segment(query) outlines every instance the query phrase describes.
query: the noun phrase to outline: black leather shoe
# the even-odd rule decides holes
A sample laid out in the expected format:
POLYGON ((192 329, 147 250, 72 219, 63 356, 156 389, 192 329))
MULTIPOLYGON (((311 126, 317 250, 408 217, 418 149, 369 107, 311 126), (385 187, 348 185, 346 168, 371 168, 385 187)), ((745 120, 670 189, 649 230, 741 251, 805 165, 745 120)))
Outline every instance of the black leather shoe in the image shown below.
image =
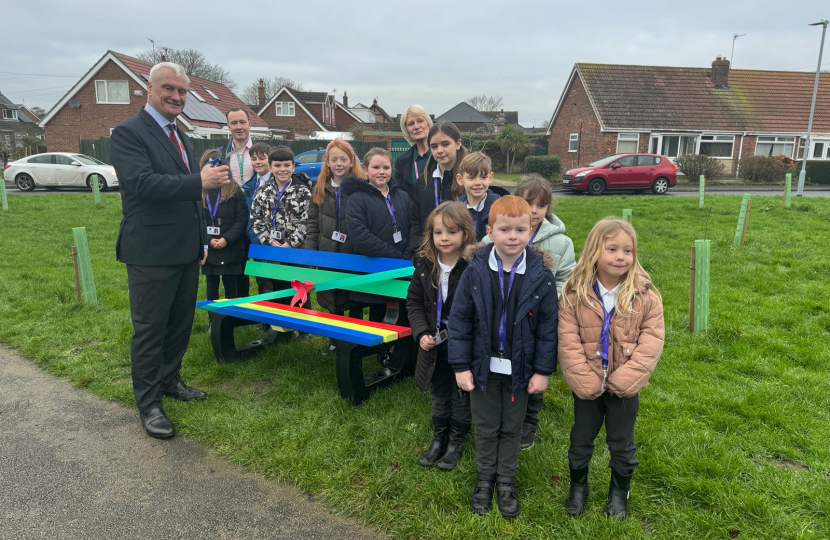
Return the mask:
POLYGON ((142 424, 147 434, 155 438, 164 439, 172 437, 175 433, 174 428, 161 407, 153 407, 145 414, 140 414, 142 424))
POLYGON ((625 475, 621 474, 612 468, 608 499, 606 510, 606 516, 614 518, 618 520, 625 520, 628 516, 628 510, 627 506, 629 495, 630 482, 632 474, 625 475))
POLYGON ((162 394, 185 402, 195 400, 205 399, 207 395, 204 391, 191 387, 189 387, 180 381, 171 389, 162 390, 162 394))
POLYGON ((497 501, 499 510, 504 518, 514 518, 518 516, 520 512, 520 507, 517 495, 517 488, 514 476, 496 476, 497 501))
POLYGON ((470 508, 473 513, 480 514, 485 514, 491 511, 494 486, 495 475, 486 475, 478 474, 474 492, 471 497, 470 508))
POLYGON ((589 494, 588 475, 588 467, 581 469, 570 469, 570 485, 569 496, 565 503, 565 507, 568 514, 574 518, 584 513, 589 494))

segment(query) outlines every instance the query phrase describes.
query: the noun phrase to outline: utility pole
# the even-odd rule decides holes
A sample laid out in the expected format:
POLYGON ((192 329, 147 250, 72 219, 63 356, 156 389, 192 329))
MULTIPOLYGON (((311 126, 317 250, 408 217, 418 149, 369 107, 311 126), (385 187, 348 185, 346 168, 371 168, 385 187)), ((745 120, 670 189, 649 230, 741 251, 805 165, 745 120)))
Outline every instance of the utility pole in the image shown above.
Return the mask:
POLYGON ((734 52, 735 42, 739 37, 743 37, 747 34, 739 34, 735 33, 733 37, 732 51, 729 59, 730 61, 730 68, 734 68, 734 52))
POLYGON ((808 124, 804 151, 803 156, 802 167, 799 174, 798 184, 796 196, 803 196, 803 190, 806 177, 807 157, 810 150, 811 140, 811 133, 819 79, 822 61, 822 57, 826 31, 828 26, 828 20, 821 19, 821 21, 809 24, 811 26, 823 26, 821 43, 819 52, 818 63, 815 78, 808 124))

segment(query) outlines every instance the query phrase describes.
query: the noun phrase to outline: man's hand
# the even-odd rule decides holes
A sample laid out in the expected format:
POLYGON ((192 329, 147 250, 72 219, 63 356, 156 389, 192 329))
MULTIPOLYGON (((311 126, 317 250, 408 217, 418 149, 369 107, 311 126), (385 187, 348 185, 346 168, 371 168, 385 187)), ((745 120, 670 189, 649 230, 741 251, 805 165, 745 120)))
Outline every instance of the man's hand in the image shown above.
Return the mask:
POLYGON ((548 388, 549 380, 549 376, 543 375, 537 373, 532 376, 529 382, 528 386, 528 390, 529 394, 533 394, 542 393, 548 388))
POLYGON ((421 348, 425 350, 430 350, 435 347, 435 342, 432 336, 426 334, 421 337, 419 344, 421 348))
POLYGON ((208 255, 208 249, 204 249, 204 253, 203 257, 200 261, 200 265, 204 265, 206 262, 208 255))
POLYGON ((220 238, 216 239, 211 239, 210 242, 210 247, 214 249, 222 249, 226 247, 227 245, 227 241, 223 238, 220 238))
POLYGON ((218 165, 214 167, 206 166, 201 171, 201 176, 202 188, 206 190, 220 187, 229 184, 230 180, 228 176, 229 172, 229 169, 227 165, 218 165))
POLYGON ((458 372, 455 374, 457 386, 463 390, 469 392, 473 390, 475 386, 472 374, 470 370, 467 370, 462 372, 458 372))

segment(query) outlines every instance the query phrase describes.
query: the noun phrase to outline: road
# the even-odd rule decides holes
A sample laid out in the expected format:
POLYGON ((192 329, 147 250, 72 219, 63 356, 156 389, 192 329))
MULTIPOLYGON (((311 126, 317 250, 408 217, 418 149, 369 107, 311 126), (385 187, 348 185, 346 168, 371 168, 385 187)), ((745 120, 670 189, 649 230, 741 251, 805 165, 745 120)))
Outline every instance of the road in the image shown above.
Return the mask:
POLYGON ((103 538, 134 539, 157 538, 265 538, 293 540, 382 539, 386 536, 347 517, 336 515, 291 485, 266 479, 227 462, 197 443, 179 436, 163 441, 148 437, 142 430, 136 410, 103 401, 47 373, 0 342, 0 497, 0 540, 103 538))

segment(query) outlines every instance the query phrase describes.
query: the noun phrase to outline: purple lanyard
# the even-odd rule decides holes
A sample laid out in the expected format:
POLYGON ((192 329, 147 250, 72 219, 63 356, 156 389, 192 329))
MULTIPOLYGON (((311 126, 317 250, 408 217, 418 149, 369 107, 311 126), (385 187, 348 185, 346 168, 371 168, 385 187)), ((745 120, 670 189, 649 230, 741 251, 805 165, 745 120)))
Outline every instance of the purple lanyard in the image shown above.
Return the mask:
POLYGON ((415 175, 415 179, 417 180, 419 179, 419 175, 418 168, 417 158, 414 158, 413 160, 415 175))
POLYGON ((395 233, 399 232, 398 231, 396 223, 396 219, 394 213, 394 207, 390 199, 390 192, 385 197, 385 201, 390 214, 391 219, 395 233))
POLYGON ((341 224, 341 190, 339 186, 334 189, 336 204, 337 226, 337 232, 341 231, 340 230, 341 224))
MULTIPOLYGON (((439 192, 438 185, 439 183, 438 178, 433 176, 434 191, 435 199, 435 207, 437 208, 443 200, 442 196, 443 194, 441 191, 441 195, 439 198, 439 192)), ((441 178, 441 183, 443 180, 443 178, 441 178)))
POLYGON ((281 191, 277 186, 276 179, 274 179, 274 184, 276 188, 276 195, 274 204, 272 212, 272 227, 276 227, 276 216, 278 208, 279 203, 282 196, 291 184, 293 179, 290 179, 286 185, 281 191))
POLYGON ((209 193, 206 193, 205 198, 205 202, 208 208, 208 209, 212 224, 214 222, 216 213, 218 209, 219 204, 221 197, 221 191, 218 191, 215 206, 211 206, 211 203, 209 193))
POLYGON ((532 244, 534 239, 538 232, 541 227, 541 221, 531 237, 528 242, 528 246, 532 244))
POLYGON ((436 328, 440 329, 440 327, 448 322, 447 319, 442 319, 443 294, 442 279, 442 272, 439 266, 439 271, 437 293, 437 309, 436 324, 436 328))
POLYGON ((524 256, 524 251, 520 256, 513 264, 510 270, 507 289, 507 293, 504 292, 504 270, 502 261, 498 254, 494 252, 498 268, 499 286, 499 290, 502 300, 503 307, 499 325, 499 353, 502 358, 505 350, 507 313, 507 306, 515 275, 517 269, 524 256))
POLYGON ((610 323, 616 308, 612 308, 610 312, 606 311, 597 283, 595 282, 593 286, 593 289, 596 294, 603 312, 603 322, 601 334, 597 344, 597 352, 601 355, 602 361, 602 370, 607 373, 609 361, 608 360, 608 353, 610 341, 610 323))

